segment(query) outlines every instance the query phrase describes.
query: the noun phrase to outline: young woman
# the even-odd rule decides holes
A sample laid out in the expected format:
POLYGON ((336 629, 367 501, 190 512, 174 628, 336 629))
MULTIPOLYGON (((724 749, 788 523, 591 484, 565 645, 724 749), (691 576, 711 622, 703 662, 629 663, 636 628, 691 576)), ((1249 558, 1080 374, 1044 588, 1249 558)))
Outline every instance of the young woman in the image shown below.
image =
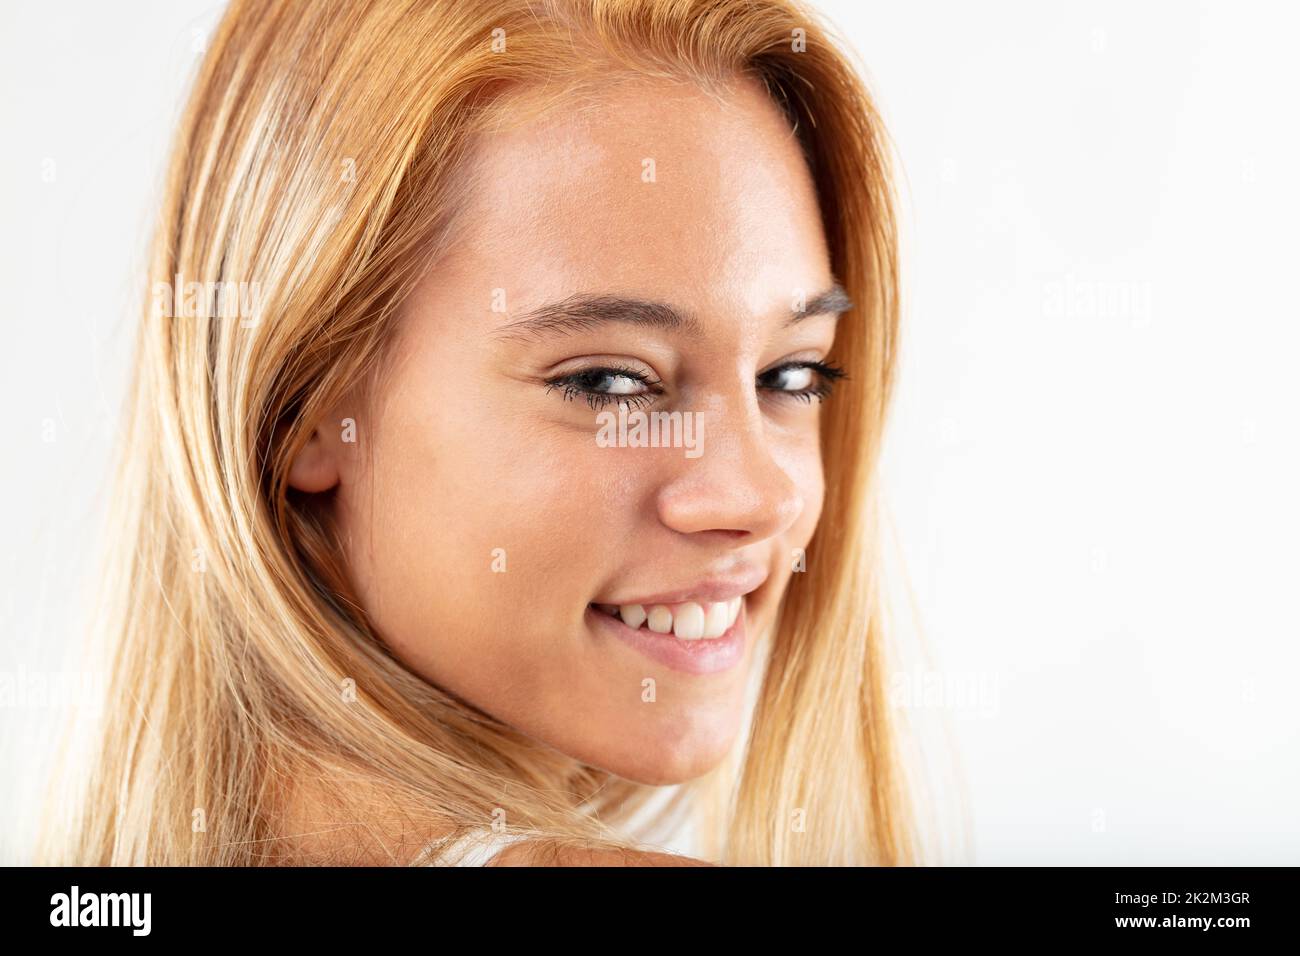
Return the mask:
POLYGON ((541 863, 901 864, 915 859, 917 840, 888 700, 873 518, 874 472, 897 346, 897 259, 886 136, 859 77, 812 14, 784 0, 360 0, 328 4, 235 0, 214 36, 183 120, 161 210, 128 420, 104 629, 112 676, 107 725, 96 728, 92 771, 69 764, 78 799, 49 822, 45 860, 80 864, 541 863), (672 833, 694 834, 692 858, 663 850, 672 833))

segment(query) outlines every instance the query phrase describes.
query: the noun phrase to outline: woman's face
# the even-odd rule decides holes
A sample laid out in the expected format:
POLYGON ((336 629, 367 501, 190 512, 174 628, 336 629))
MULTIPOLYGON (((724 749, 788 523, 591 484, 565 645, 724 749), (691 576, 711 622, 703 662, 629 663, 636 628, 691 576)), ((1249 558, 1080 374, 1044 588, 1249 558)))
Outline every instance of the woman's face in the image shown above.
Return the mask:
POLYGON ((738 734, 757 634, 772 624, 795 557, 813 533, 823 501, 818 398, 835 376, 816 367, 832 346, 836 313, 847 306, 835 290, 813 186, 791 128, 758 85, 736 84, 720 102, 691 86, 641 81, 610 88, 584 110, 556 110, 475 143, 470 201, 461 211, 452 251, 431 268, 399 318, 391 355, 367 407, 337 410, 356 421, 355 442, 341 441, 337 422, 326 422, 295 469, 300 487, 338 486, 334 506, 358 594, 378 632, 397 656, 424 678, 529 735, 581 761, 636 781, 666 785, 698 776, 718 764, 738 734), (637 447, 638 421, 648 431, 655 412, 678 414, 659 423, 658 447, 637 447), (627 440, 619 440, 619 405, 627 412, 627 440))

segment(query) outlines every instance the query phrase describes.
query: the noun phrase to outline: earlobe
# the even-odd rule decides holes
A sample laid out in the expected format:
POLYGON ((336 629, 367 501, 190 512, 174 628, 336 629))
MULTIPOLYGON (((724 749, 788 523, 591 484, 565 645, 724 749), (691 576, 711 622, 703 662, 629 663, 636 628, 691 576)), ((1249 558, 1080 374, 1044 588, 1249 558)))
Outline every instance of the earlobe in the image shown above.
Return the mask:
POLYGON ((330 490, 339 483, 339 468, 334 450, 328 447, 319 429, 315 429, 308 443, 298 453, 291 466, 288 477, 289 485, 297 490, 307 493, 317 493, 330 490))

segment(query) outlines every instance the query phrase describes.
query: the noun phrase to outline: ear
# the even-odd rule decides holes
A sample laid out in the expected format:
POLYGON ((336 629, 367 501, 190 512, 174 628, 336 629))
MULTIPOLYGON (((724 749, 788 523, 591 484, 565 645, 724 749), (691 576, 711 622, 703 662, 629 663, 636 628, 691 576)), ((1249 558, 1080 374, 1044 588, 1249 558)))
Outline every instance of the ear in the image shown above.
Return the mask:
POLYGON ((291 487, 306 493, 317 493, 330 490, 339 483, 340 471, 337 456, 337 438, 333 443, 322 434, 321 427, 316 427, 306 445, 299 451, 290 468, 288 480, 291 487))

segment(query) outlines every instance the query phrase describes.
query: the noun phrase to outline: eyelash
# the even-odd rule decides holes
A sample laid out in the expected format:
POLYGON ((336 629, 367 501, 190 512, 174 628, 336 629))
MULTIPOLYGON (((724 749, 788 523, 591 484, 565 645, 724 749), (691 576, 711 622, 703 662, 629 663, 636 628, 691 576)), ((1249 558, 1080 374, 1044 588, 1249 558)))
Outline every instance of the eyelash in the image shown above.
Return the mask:
POLYGON ((809 403, 815 398, 819 403, 831 396, 836 381, 847 377, 847 372, 839 366, 829 361, 796 361, 777 366, 764 372, 764 376, 784 371, 810 369, 816 374, 816 382, 808 388, 793 391, 780 389, 773 389, 774 394, 809 403))
MULTIPOLYGON (((592 409, 600 409, 614 401, 634 409, 650 404, 659 393, 660 380, 648 376, 636 369, 616 366, 595 366, 551 379, 546 382, 547 391, 559 389, 566 402, 582 396, 592 409), (597 391, 580 383, 603 377, 625 377, 641 384, 649 390, 636 395, 622 395, 615 393, 597 391)), ((780 372, 809 369, 817 374, 817 383, 801 390, 766 389, 779 396, 809 403, 815 398, 820 403, 831 395, 835 382, 847 376, 845 370, 830 361, 794 361, 772 368, 759 375, 760 379, 780 372)))
POLYGON ((546 386, 548 392, 554 389, 561 390, 564 400, 569 401, 581 396, 593 410, 598 410, 613 402, 624 404, 631 410, 651 404, 662 381, 650 377, 635 369, 617 366, 594 366, 548 380, 546 386), (610 376, 625 377, 647 387, 649 391, 636 395, 621 395, 614 393, 600 392, 579 383, 583 380, 610 376))

